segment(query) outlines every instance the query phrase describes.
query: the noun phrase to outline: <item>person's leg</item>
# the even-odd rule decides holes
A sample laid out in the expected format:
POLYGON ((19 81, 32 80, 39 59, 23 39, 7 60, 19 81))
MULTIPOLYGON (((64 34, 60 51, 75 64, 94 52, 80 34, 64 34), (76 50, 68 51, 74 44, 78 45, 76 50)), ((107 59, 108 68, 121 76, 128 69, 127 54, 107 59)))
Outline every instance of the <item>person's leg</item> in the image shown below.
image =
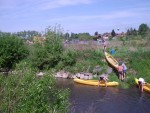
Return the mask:
POLYGON ((121 74, 119 72, 119 80, 121 80, 121 74))
POLYGON ((141 87, 141 92, 143 92, 144 84, 142 82, 141 87))
POLYGON ((122 77, 121 80, 124 80, 124 76, 122 72, 121 77, 122 77))
POLYGON ((123 74, 122 76, 122 72, 119 72, 119 79, 122 80, 123 74))
POLYGON ((124 80, 124 70, 123 73, 123 77, 122 77, 124 80))
POLYGON ((98 82, 98 86, 100 86, 100 79, 98 82))
POLYGON ((142 93, 142 85, 140 81, 138 82, 139 86, 139 89, 142 93))
POLYGON ((105 84, 105 87, 107 87, 107 82, 108 81, 104 80, 105 84))
POLYGON ((139 89, 141 92, 141 85, 139 83, 139 89))
POLYGON ((124 70, 123 73, 123 79, 125 79, 126 74, 126 70, 124 70))

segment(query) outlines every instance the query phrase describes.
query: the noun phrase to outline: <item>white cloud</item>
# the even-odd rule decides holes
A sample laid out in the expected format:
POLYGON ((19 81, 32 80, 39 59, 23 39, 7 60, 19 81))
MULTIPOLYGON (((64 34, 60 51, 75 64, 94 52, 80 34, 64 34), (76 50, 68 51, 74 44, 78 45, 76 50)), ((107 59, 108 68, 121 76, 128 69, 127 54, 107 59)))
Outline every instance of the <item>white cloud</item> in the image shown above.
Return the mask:
POLYGON ((72 16, 60 17, 51 19, 48 21, 66 21, 71 20, 82 21, 96 19, 100 19, 100 20, 104 19, 108 20, 122 18, 130 17, 134 17, 136 14, 132 12, 122 11, 118 11, 120 12, 113 12, 105 14, 95 15, 80 15, 72 16))
POLYGON ((46 2, 42 4, 42 9, 50 9, 62 7, 67 6, 73 5, 84 4, 89 4, 93 2, 95 0, 56 0, 54 1, 44 1, 46 2))

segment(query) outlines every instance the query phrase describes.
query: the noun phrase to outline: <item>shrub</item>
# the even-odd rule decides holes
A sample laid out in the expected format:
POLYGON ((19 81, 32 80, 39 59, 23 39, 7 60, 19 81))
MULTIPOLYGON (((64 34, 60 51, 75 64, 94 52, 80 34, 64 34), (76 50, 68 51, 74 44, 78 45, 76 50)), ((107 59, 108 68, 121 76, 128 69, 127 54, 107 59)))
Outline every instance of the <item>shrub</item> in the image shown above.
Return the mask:
POLYGON ((0 68, 4 68, 8 70, 10 69, 17 63, 21 60, 27 57, 29 53, 29 52, 26 45, 25 44, 22 39, 15 37, 17 36, 7 35, 3 35, 1 36, 0 37, 0 68))
POLYGON ((48 31, 46 35, 46 40, 42 44, 38 43, 35 43, 32 48, 29 59, 32 61, 33 61, 33 67, 37 67, 42 70, 43 69, 47 69, 55 67, 61 59, 61 56, 63 52, 63 46, 62 41, 59 35, 52 31, 48 31))
POLYGON ((67 50, 63 52, 62 58, 62 62, 63 62, 65 66, 71 66, 75 64, 76 62, 76 60, 77 52, 73 50, 67 50))

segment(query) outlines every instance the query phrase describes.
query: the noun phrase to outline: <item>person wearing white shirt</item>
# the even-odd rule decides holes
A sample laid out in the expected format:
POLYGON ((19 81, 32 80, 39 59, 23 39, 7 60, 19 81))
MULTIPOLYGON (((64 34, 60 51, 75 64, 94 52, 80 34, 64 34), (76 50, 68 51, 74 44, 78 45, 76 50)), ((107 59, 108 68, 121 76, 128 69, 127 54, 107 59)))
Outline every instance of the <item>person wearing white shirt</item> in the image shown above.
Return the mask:
POLYGON ((145 80, 143 78, 139 78, 138 81, 139 89, 142 93, 143 92, 143 88, 145 84, 145 80))

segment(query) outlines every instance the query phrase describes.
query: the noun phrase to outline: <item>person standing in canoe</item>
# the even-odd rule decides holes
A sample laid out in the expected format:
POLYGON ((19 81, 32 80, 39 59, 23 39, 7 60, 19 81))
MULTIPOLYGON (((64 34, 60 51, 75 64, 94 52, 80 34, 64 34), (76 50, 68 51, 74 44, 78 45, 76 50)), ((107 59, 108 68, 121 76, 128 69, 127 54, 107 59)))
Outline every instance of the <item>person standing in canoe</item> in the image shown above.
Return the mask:
POLYGON ((143 88, 145 84, 145 80, 143 78, 139 78, 138 81, 139 89, 142 93, 143 92, 143 88))
POLYGON ((108 75, 107 74, 103 74, 99 77, 99 81, 98 86, 100 86, 100 83, 103 82, 105 83, 105 87, 107 87, 108 75))
POLYGON ((123 67, 121 63, 119 63, 118 70, 119 79, 122 80, 123 80, 123 67))
POLYGON ((127 68, 124 62, 122 62, 123 72, 123 78, 124 80, 126 75, 127 69, 127 68))

